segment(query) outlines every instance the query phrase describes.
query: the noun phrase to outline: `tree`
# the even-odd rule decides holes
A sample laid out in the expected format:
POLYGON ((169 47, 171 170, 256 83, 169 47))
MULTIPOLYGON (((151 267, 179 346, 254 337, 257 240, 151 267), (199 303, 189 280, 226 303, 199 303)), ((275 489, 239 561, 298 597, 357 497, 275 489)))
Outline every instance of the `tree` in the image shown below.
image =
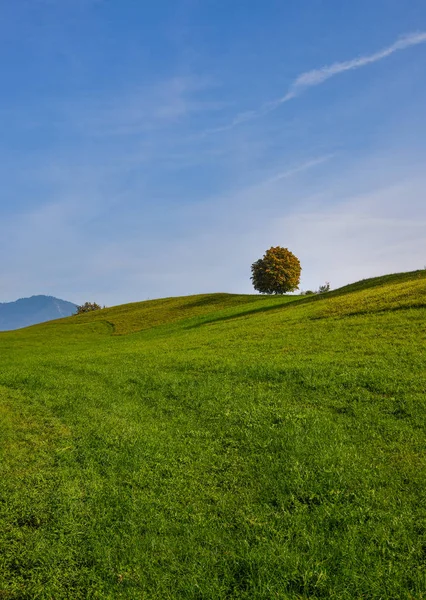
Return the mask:
POLYGON ((325 282, 325 284, 324 285, 320 285, 317 293, 319 294, 327 292, 330 290, 330 282, 325 282))
POLYGON ((93 303, 87 302, 81 306, 77 306, 77 310, 75 314, 81 314, 101 309, 101 306, 94 302, 93 303))
POLYGON ((283 294, 297 289, 300 281, 301 268, 299 259, 291 252, 288 249, 277 246, 273 247, 266 251, 263 257, 252 264, 251 268, 252 274, 251 278, 254 288, 261 293, 272 294, 283 294))

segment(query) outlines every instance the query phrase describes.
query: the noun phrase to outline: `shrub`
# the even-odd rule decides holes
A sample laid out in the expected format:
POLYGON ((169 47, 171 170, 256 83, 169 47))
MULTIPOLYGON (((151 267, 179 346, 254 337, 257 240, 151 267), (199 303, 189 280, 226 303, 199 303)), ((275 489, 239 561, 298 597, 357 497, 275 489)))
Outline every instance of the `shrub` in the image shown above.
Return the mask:
POLYGON ((92 311, 101 310, 101 306, 94 302, 93 303, 87 302, 86 301, 83 305, 79 306, 77 306, 77 310, 75 314, 80 314, 87 313, 92 311))
POLYGON ((326 281, 324 285, 320 285, 317 293, 324 293, 329 291, 330 289, 330 283, 326 281))

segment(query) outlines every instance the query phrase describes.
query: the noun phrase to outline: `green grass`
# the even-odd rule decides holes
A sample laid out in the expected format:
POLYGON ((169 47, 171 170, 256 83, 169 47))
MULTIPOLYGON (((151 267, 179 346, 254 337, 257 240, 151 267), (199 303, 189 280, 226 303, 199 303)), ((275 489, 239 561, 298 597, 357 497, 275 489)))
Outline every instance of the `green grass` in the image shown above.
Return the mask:
POLYGON ((426 599, 426 273, 422 271, 369 280, 316 297, 271 297, 218 294, 151 301, 117 307, 0 335, 0 599, 231 599, 426 599))

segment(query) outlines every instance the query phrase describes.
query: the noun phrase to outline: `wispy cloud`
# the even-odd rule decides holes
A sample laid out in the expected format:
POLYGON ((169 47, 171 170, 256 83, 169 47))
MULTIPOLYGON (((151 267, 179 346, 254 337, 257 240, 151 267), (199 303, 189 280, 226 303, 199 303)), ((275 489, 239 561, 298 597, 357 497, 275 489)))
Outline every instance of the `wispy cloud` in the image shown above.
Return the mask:
POLYGON ((201 203, 181 203, 159 219, 160 229, 143 206, 141 214, 123 209, 113 212, 105 230, 103 203, 111 201, 97 181, 106 179, 102 172, 82 181, 72 173, 63 173, 62 185, 57 184, 49 204, 0 220, 0 252, 11 258, 4 266, 0 283, 0 301, 7 301, 37 293, 46 293, 81 303, 90 298, 109 305, 157 297, 219 291, 251 293, 250 264, 272 245, 286 245, 298 255, 303 265, 303 287, 310 290, 329 279, 334 287, 369 276, 424 267, 426 254, 426 208, 425 204, 426 180, 421 164, 413 160, 406 161, 410 166, 401 170, 401 157, 405 150, 400 148, 399 154, 390 149, 385 155, 370 154, 357 162, 340 160, 339 165, 323 173, 320 189, 310 185, 309 178, 295 176, 300 172, 327 165, 327 156, 319 156, 292 166, 271 178, 229 193, 214 194, 201 203), (360 173, 364 173, 362 188, 359 188, 360 173), (121 212, 126 214, 124 224, 120 222, 121 212), (93 227, 98 217, 101 225, 93 227))
POLYGON ((379 61, 399 51, 419 44, 426 43, 426 32, 420 32, 418 33, 412 33, 401 37, 391 45, 373 54, 363 56, 344 62, 337 62, 332 65, 309 71, 300 75, 292 84, 288 93, 278 101, 281 103, 291 99, 297 96, 307 88, 319 85, 328 79, 347 71, 357 69, 362 67, 379 61))
POLYGON ((286 179, 305 171, 309 169, 327 162, 334 157, 334 154, 328 154, 305 162, 295 167, 282 172, 278 174, 264 182, 266 184, 273 183, 281 180, 286 179))
POLYGON ((205 93, 217 84, 206 78, 191 76, 174 76, 160 81, 130 87, 130 89, 104 96, 85 97, 65 103, 63 110, 64 123, 68 125, 72 120, 80 130, 96 135, 135 135, 170 127, 182 123, 185 119, 195 115, 222 110, 226 104, 222 102, 205 99, 205 93))
POLYGON ((351 60, 335 63, 302 73, 293 81, 285 95, 280 98, 265 103, 257 109, 240 113, 228 124, 210 131, 209 133, 225 131, 243 123, 260 117, 276 109, 283 104, 299 96, 309 88, 320 85, 329 79, 345 72, 357 69, 382 60, 399 51, 421 44, 426 43, 426 32, 414 32, 399 37, 394 43, 372 54, 360 56, 351 60))

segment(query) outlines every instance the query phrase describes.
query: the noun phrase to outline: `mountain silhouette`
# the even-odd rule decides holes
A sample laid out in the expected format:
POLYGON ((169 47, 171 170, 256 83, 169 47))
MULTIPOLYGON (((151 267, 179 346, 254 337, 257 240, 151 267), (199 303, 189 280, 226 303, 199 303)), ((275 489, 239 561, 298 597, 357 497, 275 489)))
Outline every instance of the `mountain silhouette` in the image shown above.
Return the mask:
POLYGON ((49 296, 41 295, 37 295, 29 298, 25 298, 19 299, 13 302, 0 303, 0 331, 12 330, 51 320, 69 316, 76 313, 76 304, 49 296))

